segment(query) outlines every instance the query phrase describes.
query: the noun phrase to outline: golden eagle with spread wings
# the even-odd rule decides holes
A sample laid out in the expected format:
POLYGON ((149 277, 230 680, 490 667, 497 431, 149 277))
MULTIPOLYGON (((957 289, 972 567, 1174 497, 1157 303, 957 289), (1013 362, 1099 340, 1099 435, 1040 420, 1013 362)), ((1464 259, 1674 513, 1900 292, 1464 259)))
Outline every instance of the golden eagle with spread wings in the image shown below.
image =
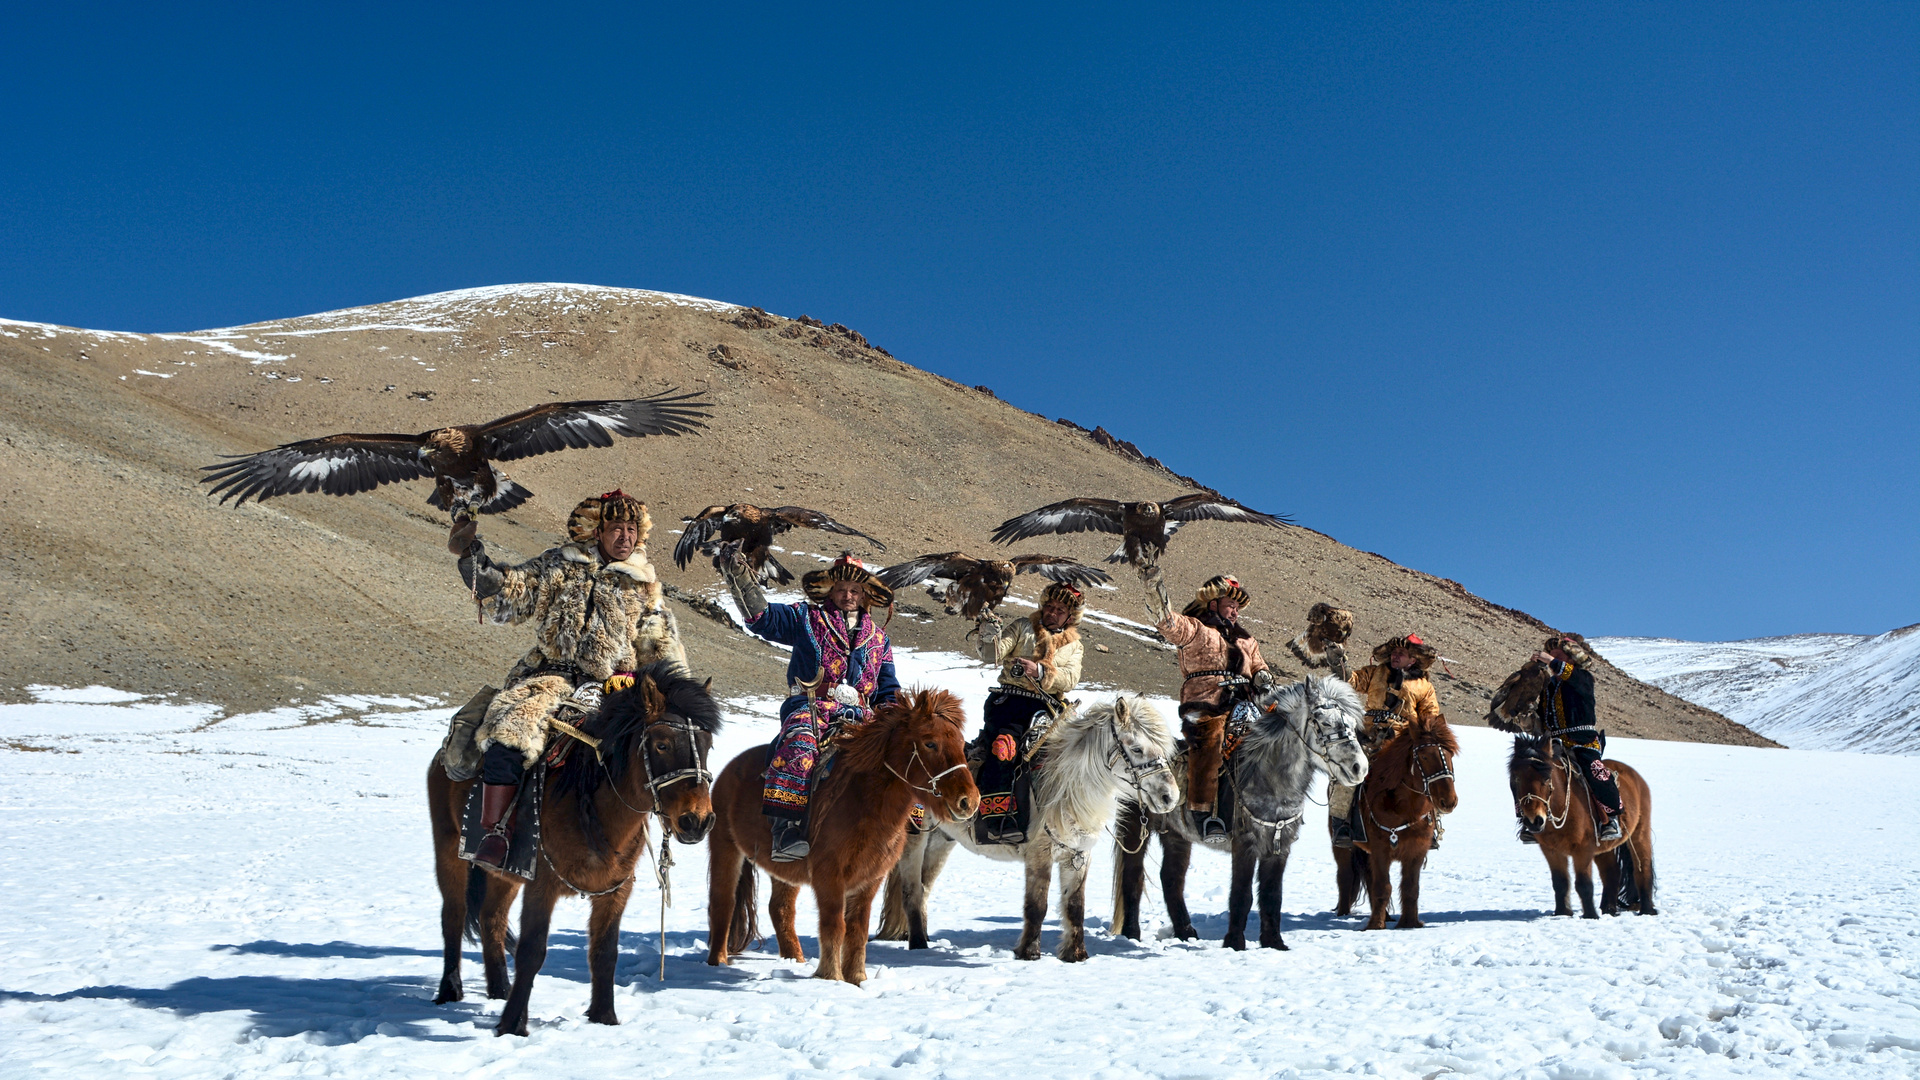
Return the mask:
POLYGON ((495 464, 568 448, 608 447, 615 436, 680 435, 703 427, 710 403, 695 394, 670 391, 639 399, 574 401, 539 405, 484 424, 446 427, 414 435, 343 433, 291 443, 204 467, 221 503, 316 491, 342 496, 368 491, 387 483, 432 477, 436 484, 428 502, 459 517, 475 513, 493 514, 511 510, 534 495, 507 477, 495 464))
POLYGON ((1289 517, 1260 513, 1222 496, 1202 493, 1183 496, 1164 502, 1127 502, 1090 498, 1067 499, 1009 519, 998 526, 990 539, 1003 544, 1045 534, 1065 534, 1085 531, 1115 533, 1123 537, 1121 546, 1105 559, 1109 562, 1130 562, 1136 565, 1159 560, 1174 532, 1189 522, 1203 520, 1243 522, 1282 528, 1294 524, 1289 517))
POLYGON ((676 565, 684 570, 697 552, 714 557, 715 569, 723 569, 722 560, 729 560, 736 551, 742 553, 761 583, 790 584, 795 576, 771 556, 772 538, 796 527, 811 528, 843 535, 860 536, 882 552, 886 550, 882 543, 858 529, 839 522, 819 511, 797 506, 762 508, 747 503, 711 506, 695 516, 681 519, 687 524, 673 552, 676 565))
POLYGON ((1016 573, 1032 573, 1082 589, 1092 584, 1109 584, 1112 578, 1106 572, 1066 557, 1035 554, 1018 556, 1010 560, 977 559, 958 551, 941 554, 930 554, 888 567, 878 574, 882 583, 895 590, 930 580, 928 596, 944 604, 947 612, 973 619, 1004 601, 1016 573))

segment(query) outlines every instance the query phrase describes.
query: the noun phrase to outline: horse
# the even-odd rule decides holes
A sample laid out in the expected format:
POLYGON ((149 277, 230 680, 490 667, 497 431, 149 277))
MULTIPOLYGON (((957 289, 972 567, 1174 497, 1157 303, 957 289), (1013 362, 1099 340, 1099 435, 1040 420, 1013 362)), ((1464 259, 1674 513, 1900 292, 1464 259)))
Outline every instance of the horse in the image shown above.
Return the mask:
POLYGON ((619 1024, 612 995, 621 921, 637 862, 648 838, 648 814, 658 814, 679 842, 692 845, 705 838, 714 821, 706 759, 722 718, 708 688, 670 661, 642 668, 633 687, 606 696, 598 713, 581 728, 601 742, 597 751, 575 745, 563 765, 551 770, 539 800, 540 857, 522 907, 511 990, 506 980, 507 912, 523 885, 519 878, 460 859, 462 812, 474 781, 451 782, 437 753, 426 775, 438 884, 442 900, 443 976, 435 1003, 462 1000, 461 937, 474 904, 489 998, 507 998, 495 1033, 526 1036, 529 993, 545 958, 552 910, 562 895, 580 895, 591 900, 588 955, 592 989, 587 1018, 594 1023, 619 1024))
POLYGON ((1351 849, 1333 848, 1337 871, 1338 900, 1335 915, 1348 916, 1363 884, 1372 907, 1366 930, 1384 929, 1389 912, 1391 863, 1398 861, 1401 867, 1401 912, 1398 929, 1424 927, 1418 911, 1419 879, 1441 815, 1456 809, 1458 802, 1452 763, 1460 748, 1444 717, 1414 721, 1380 748, 1370 761, 1368 783, 1357 793, 1367 839, 1351 849))
MULTIPOLYGON (((1251 702, 1259 713, 1227 764, 1236 798, 1230 834, 1233 864, 1225 945, 1238 951, 1246 948, 1245 925, 1254 901, 1254 878, 1257 870, 1261 947, 1286 950, 1281 931, 1281 889, 1286 862, 1303 816, 1314 771, 1324 771, 1341 784, 1358 784, 1367 775, 1367 762, 1356 735, 1365 702, 1343 679, 1319 675, 1264 693, 1251 702)), ((1128 938, 1140 938, 1139 909, 1144 880, 1145 847, 1150 832, 1160 835, 1163 896, 1177 936, 1184 941, 1198 937, 1183 896, 1193 844, 1201 838, 1184 806, 1186 770, 1183 762, 1172 770, 1183 791, 1174 811, 1157 813, 1135 805, 1123 807, 1116 832, 1114 925, 1128 938)))
POLYGON ((1626 864, 1630 864, 1633 891, 1627 902, 1636 902, 1641 915, 1655 915, 1650 787, 1632 767, 1610 759, 1604 762, 1617 779, 1622 802, 1622 838, 1603 843, 1596 840, 1596 829, 1586 788, 1558 740, 1524 733, 1516 734, 1507 772, 1522 833, 1534 837, 1549 867, 1554 891, 1556 916, 1572 916, 1568 893, 1570 863, 1584 918, 1596 919, 1591 870, 1598 855, 1601 869, 1603 888, 1602 910, 1611 916, 1620 912, 1626 864))
POLYGON ((724 966, 757 936, 754 866, 762 867, 772 879, 770 906, 781 957, 797 961, 806 960, 794 926, 798 889, 811 884, 818 909, 820 959, 814 977, 860 984, 865 980, 867 930, 872 898, 904 848, 906 824, 918 799, 941 821, 965 820, 977 809, 978 791, 968 771, 961 731, 965 717, 961 700, 945 690, 915 690, 877 708, 872 719, 838 734, 830 758, 817 769, 810 799, 810 854, 795 861, 773 862, 770 821, 762 814, 761 798, 769 747, 744 751, 725 766, 713 786, 718 821, 709 838, 709 965, 724 966))
POLYGON ((1059 719, 1042 738, 1031 778, 1031 819, 1037 827, 1024 845, 981 844, 968 822, 937 826, 909 838, 900 861, 888 877, 879 939, 908 939, 910 949, 927 948, 927 896, 956 844, 992 858, 1025 863, 1026 872, 1022 934, 1014 951, 1017 959, 1038 960, 1054 864, 1059 864, 1065 928, 1056 956, 1067 963, 1088 959, 1084 941, 1084 896, 1090 851, 1113 817, 1116 802, 1124 789, 1154 812, 1170 812, 1179 805, 1180 793, 1169 763, 1176 742, 1165 718, 1141 697, 1123 697, 1059 719))

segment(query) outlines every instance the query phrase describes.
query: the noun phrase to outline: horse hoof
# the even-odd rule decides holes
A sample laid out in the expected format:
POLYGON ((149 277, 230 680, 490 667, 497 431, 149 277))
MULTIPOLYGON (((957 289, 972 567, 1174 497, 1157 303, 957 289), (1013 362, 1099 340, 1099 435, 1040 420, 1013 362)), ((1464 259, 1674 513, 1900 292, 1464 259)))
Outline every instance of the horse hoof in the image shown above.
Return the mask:
POLYGON ((1282 939, 1276 938, 1270 941, 1263 939, 1260 944, 1264 948, 1274 949, 1280 951, 1290 951, 1290 947, 1286 945, 1282 939))
POLYGON ((1245 951, 1247 947, 1244 936, 1230 936, 1222 943, 1228 948, 1237 951, 1245 951))
POLYGON ((1058 959, 1067 963, 1085 962, 1090 956, 1084 947, 1071 950, 1067 950, 1058 954, 1058 959))
POLYGON ((1034 947, 1022 947, 1015 950, 1014 954, 1016 959, 1027 961, 1037 961, 1041 955, 1040 949, 1036 946, 1034 947))
POLYGON ((1175 933, 1177 938, 1184 941, 1197 939, 1199 936, 1197 930, 1190 924, 1183 927, 1177 928, 1175 933))
POLYGON ((613 1026, 618 1026, 620 1022, 614 1010, 610 1008, 601 1014, 589 1009, 587 1016, 588 1022, 613 1026))
POLYGON ((464 1000, 464 987, 457 984, 451 986, 444 984, 434 999, 436 1005, 464 1000))

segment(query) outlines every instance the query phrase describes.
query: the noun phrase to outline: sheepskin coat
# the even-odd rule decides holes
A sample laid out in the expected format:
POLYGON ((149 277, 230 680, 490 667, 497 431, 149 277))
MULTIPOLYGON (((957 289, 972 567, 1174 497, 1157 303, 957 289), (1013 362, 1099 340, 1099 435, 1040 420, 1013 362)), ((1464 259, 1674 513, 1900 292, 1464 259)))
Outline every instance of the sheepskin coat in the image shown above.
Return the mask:
POLYGON ((1349 678, 1351 685, 1364 696, 1367 715, 1361 729, 1370 745, 1379 746, 1415 719, 1435 719, 1441 716, 1435 688, 1423 669, 1416 667, 1408 670, 1400 687, 1396 691, 1391 685, 1392 670, 1389 664, 1378 663, 1355 670, 1349 678), (1398 707, 1382 727, 1376 721, 1380 719, 1376 714, 1385 710, 1388 692, 1399 694, 1398 707))
POLYGON ((529 766, 546 746, 548 719, 576 687, 576 677, 540 669, 553 665, 574 664, 580 685, 598 684, 617 673, 635 671, 659 660, 687 663, 674 618, 665 606, 656 574, 642 548, 620 562, 607 559, 594 542, 562 544, 516 566, 493 564, 478 541, 460 563, 463 573, 478 594, 483 615, 497 624, 535 623, 535 644, 509 673, 504 686, 474 734, 481 749, 496 741, 518 748, 529 766))
MULTIPOLYGON (((1221 680, 1217 677, 1187 678, 1195 672, 1226 670, 1230 651, 1227 640, 1220 630, 1199 619, 1180 614, 1169 614, 1155 626, 1163 638, 1177 648, 1177 661, 1183 680, 1180 696, 1181 703, 1201 701, 1216 705, 1222 704, 1221 680)), ((1236 673, 1249 678, 1268 667, 1257 640, 1250 635, 1235 640, 1241 657, 1236 673)))
POLYGON ((1050 632, 1042 627, 1036 613, 1028 618, 1007 620, 997 635, 979 634, 976 646, 978 654, 983 661, 1000 669, 999 683, 1023 689, 1032 689, 1031 681, 1012 673, 1010 661, 1015 658, 1032 660, 1040 666, 1041 672, 1038 689, 1057 698, 1073 690, 1081 677, 1084 647, 1079 638, 1077 625, 1070 625, 1057 632, 1050 632))

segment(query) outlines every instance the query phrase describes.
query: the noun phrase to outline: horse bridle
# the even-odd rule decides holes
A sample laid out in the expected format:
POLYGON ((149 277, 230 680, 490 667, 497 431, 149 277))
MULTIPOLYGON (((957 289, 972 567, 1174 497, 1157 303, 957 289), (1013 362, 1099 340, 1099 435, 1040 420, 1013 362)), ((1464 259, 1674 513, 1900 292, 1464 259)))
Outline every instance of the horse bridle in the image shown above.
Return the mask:
POLYGON ((1570 814, 1572 799, 1572 779, 1575 774, 1570 762, 1560 754, 1553 753, 1550 748, 1547 757, 1550 766, 1548 799, 1529 792, 1517 799, 1516 808, 1523 806, 1530 800, 1537 801, 1542 805, 1544 814, 1551 829, 1557 830, 1563 827, 1570 814), (1560 815, 1556 818, 1552 810, 1550 799, 1552 783, 1552 771, 1562 771, 1567 773, 1566 795, 1560 815))
MULTIPOLYGON (((1446 763, 1441 771, 1429 774, 1421 763, 1420 751, 1430 748, 1438 748, 1445 755, 1445 747, 1438 742, 1429 741, 1415 745, 1409 755, 1413 773, 1421 779, 1421 785, 1416 793, 1431 798, 1430 786, 1433 781, 1444 779, 1455 780, 1450 754, 1445 756, 1446 763)), ((1403 780, 1400 786, 1409 791, 1415 790, 1403 780)))
POLYGON ((1114 749, 1109 752, 1107 765, 1111 768, 1118 763, 1123 763, 1127 769, 1135 791, 1143 791, 1145 779, 1160 773, 1172 774, 1170 759, 1165 756, 1158 756, 1141 761, 1136 759, 1131 748, 1121 734, 1115 717, 1109 716, 1108 726, 1114 741, 1114 749))
POLYGON ((884 766, 912 790, 936 798, 944 800, 945 796, 938 789, 939 782, 946 776, 956 771, 964 770, 969 767, 963 755, 962 760, 954 765, 937 773, 933 772, 920 755, 918 740, 913 746, 907 766, 909 770, 917 763, 929 778, 927 787, 916 786, 902 771, 893 768, 890 762, 883 762, 884 766))

